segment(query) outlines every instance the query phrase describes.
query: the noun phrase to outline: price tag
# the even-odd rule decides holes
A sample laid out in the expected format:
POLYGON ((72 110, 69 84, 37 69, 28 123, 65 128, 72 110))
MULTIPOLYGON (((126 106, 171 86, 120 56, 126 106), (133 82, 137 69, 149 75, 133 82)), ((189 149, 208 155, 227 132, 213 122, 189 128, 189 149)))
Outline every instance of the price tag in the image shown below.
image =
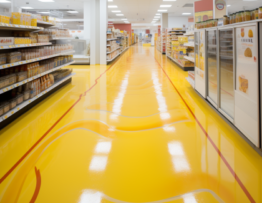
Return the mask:
POLYGON ((23 62, 19 62, 19 64, 23 64, 23 62))
POLYGON ((12 48, 11 44, 10 46, 9 44, 9 48, 12 48))
POLYGON ((6 65, 3 65, 3 68, 6 68, 6 65))
POLYGON ((24 80, 23 83, 24 84, 25 84, 24 80))
POLYGON ((8 64, 7 67, 10 67, 10 64, 8 64))
POLYGON ((11 65, 14 66, 13 62, 11 65))
POLYGON ((17 47, 20 47, 20 45, 17 45, 17 47))
POLYGON ((27 101, 30 103, 31 101, 32 100, 27 101))
POLYGON ((12 111, 11 114, 14 114, 14 111, 12 111))
POLYGON ((19 106, 17 109, 18 110, 20 110, 19 106))
POLYGON ((4 119, 7 119, 8 116, 6 115, 5 114, 4 119))
POLYGON ((20 84, 16 84, 16 87, 20 86, 18 85, 20 84))
POLYGON ((5 47, 1 46, 1 50, 2 49, 5 47))

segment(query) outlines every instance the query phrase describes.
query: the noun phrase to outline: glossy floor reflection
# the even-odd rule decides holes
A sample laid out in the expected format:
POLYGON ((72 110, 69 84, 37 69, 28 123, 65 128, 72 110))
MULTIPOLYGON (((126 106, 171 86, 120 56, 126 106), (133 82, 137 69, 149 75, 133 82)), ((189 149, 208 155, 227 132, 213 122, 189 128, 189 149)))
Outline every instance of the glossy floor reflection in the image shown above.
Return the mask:
POLYGON ((19 202, 64 203, 156 202, 189 203, 216 203, 220 202, 237 203, 261 202, 262 158, 219 117, 195 92, 186 80, 187 74, 152 47, 144 47, 136 45, 132 47, 121 56, 116 63, 106 66, 72 66, 76 74, 72 82, 51 96, 1 131, 0 142, 0 202, 7 203, 19 202))

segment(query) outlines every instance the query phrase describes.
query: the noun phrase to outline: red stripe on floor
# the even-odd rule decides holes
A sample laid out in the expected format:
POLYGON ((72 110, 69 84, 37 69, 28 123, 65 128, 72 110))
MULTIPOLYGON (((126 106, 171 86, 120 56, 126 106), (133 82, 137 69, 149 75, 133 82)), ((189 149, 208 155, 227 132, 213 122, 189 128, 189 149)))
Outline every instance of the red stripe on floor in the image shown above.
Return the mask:
POLYGON ((38 196, 41 186, 41 177, 40 170, 38 170, 35 166, 36 181, 36 187, 34 193, 30 202, 28 203, 34 203, 36 200, 38 196))
POLYGON ((197 123, 201 129, 204 133, 207 138, 210 142, 221 158, 231 173, 234 177, 235 179, 238 183, 241 188, 246 195, 248 199, 249 199, 251 203, 255 203, 255 201, 244 185, 235 172, 227 161, 223 154, 221 152, 215 144, 209 135, 201 124, 200 122, 195 115, 186 102, 171 80, 164 69, 163 68, 160 64, 155 57, 155 60, 161 68, 164 73, 167 77, 170 82, 180 97, 183 101, 186 106, 192 115, 195 119, 197 123))

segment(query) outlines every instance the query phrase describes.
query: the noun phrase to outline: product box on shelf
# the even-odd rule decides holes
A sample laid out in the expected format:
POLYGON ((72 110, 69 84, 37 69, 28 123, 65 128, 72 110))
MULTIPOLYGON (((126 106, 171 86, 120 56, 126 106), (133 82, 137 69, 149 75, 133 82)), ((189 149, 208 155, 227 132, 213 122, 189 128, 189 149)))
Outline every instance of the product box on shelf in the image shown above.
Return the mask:
POLYGON ((14 43, 14 37, 0 37, 0 46, 11 45, 15 44, 14 43))

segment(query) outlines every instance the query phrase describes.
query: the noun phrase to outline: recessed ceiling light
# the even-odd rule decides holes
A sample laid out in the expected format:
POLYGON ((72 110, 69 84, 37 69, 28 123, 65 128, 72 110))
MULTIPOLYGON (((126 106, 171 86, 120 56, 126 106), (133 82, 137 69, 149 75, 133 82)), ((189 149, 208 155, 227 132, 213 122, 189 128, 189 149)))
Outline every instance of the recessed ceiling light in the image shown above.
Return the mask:
POLYGON ((160 13, 156 13, 156 15, 162 15, 160 13))
POLYGON ((123 21, 126 23, 131 23, 128 21, 123 21))
POLYGON ((116 5, 108 5, 108 8, 118 8, 118 6, 116 5))
POLYGON ((227 7, 230 7, 232 5, 227 5, 227 7))
POLYGON ((34 9, 31 7, 20 7, 23 9, 34 9))
POLYGON ((153 18, 160 18, 160 16, 156 16, 153 18))
POLYGON ((173 5, 160 5, 161 8, 168 8, 172 6, 173 5))
POLYGON ((158 10, 158 12, 167 12, 167 10, 158 10))
POLYGON ((0 3, 12 3, 10 1, 4 0, 0 0, 0 3))
POLYGON ((54 0, 38 0, 41 2, 54 2, 54 0))
POLYGON ((123 19, 120 20, 126 21, 128 19, 125 18, 123 19))
POLYGON ((78 11, 66 11, 69 13, 75 14, 73 13, 78 13, 78 11))
POLYGON ((113 2, 113 0, 108 0, 108 2, 113 2))
POLYGON ((182 15, 191 15, 191 13, 182 13, 182 15))
POLYGON ((51 13, 47 11, 43 12, 45 11, 41 12, 39 12, 37 13, 49 14, 51 13))
POLYGON ((116 14, 116 16, 124 16, 124 14, 116 14))
POLYGON ((152 21, 151 23, 153 24, 157 21, 152 21))
POLYGON ((177 1, 175 0, 162 0, 165 1, 177 1))
POLYGON ((122 11, 118 10, 112 10, 113 13, 120 13, 122 11))

